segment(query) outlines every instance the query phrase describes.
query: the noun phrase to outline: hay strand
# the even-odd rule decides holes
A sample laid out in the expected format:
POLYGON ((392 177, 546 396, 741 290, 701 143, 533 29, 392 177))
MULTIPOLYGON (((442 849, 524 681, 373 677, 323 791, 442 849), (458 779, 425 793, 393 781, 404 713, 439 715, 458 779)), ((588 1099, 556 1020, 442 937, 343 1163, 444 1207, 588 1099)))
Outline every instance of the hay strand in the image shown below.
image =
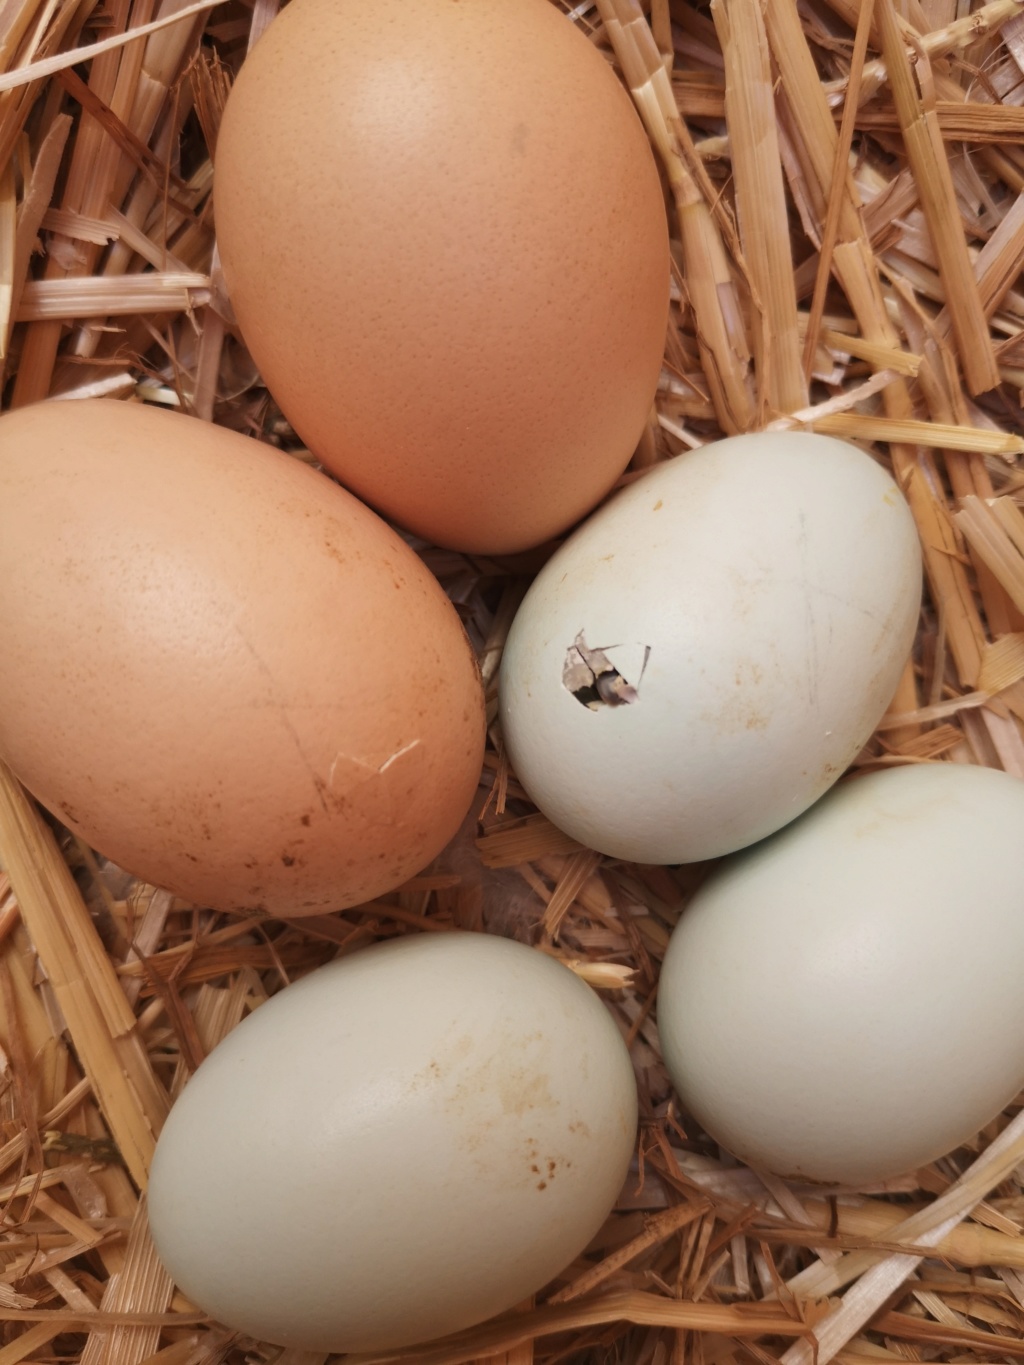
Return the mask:
POLYGON ((714 0, 711 7, 725 62, 725 111, 730 130, 740 240, 759 307, 754 333, 754 356, 762 413, 787 413, 807 405, 808 392, 800 357, 795 289, 767 39, 758 7, 739 0, 714 0))
POLYGON ((0 853, 18 904, 93 1090, 133 1179, 144 1189, 155 1140, 168 1106, 166 1093, 154 1075, 132 1013, 86 908, 52 836, 5 765, 0 764, 0 853))

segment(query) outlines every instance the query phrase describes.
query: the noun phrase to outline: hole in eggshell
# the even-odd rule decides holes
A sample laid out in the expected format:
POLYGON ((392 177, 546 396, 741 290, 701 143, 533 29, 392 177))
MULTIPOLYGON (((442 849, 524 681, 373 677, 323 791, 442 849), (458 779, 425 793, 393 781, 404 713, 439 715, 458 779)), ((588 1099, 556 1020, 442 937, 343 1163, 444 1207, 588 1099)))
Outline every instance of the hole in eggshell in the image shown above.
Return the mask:
POLYGON ((612 707, 631 704, 639 700, 638 691, 651 651, 650 646, 645 646, 643 662, 640 675, 635 686, 629 683, 607 656, 606 651, 618 646, 590 647, 586 644, 584 632, 580 631, 567 651, 562 674, 562 684, 580 704, 595 712, 606 705, 612 707))

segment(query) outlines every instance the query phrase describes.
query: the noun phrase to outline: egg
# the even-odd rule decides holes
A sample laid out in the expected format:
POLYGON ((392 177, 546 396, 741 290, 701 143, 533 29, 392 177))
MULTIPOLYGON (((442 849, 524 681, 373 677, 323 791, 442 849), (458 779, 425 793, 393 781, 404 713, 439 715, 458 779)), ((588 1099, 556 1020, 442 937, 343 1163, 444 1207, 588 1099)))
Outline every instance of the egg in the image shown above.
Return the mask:
POLYGON ((185 1294, 214 1317, 261 1340, 319 1352, 392 1349, 463 1328, 517 1304, 570 1264, 604 1222, 626 1177, 635 1137, 637 1102, 631 1063, 619 1030, 597 996, 562 964, 521 944, 483 934, 442 932, 376 945, 323 967, 272 998, 214 1049, 186 1086, 159 1139, 151 1172, 148 1212, 158 1253, 185 1294))
POLYGON ((341 908, 390 890, 431 861, 458 828, 475 794, 483 751, 484 715, 478 670, 461 622, 435 578, 385 523, 322 474, 258 442, 185 416, 112 400, 41 403, 0 417, 0 754, 38 799, 87 842, 136 875, 198 904, 292 916, 341 908))
POLYGON ((921 555, 912 516, 891 476, 859 449, 828 437, 785 432, 732 437, 658 465, 603 506, 557 551, 534 581, 512 625, 501 666, 501 726, 511 765, 535 803, 561 830, 605 854, 646 863, 680 863, 720 856, 764 837, 800 814, 836 780, 865 743, 894 693, 913 641, 921 594, 921 555))
POLYGON ((549 0, 291 0, 248 56, 228 100, 216 148, 215 215, 226 284, 246 342, 273 394, 305 441, 344 484, 396 522, 434 543, 469 551, 504 554, 540 544, 578 520, 607 492, 632 456, 654 400, 666 333, 670 268, 666 210, 654 156, 628 95, 597 48, 549 0))
POLYGON ((724 1147, 753 1166, 803 1180, 859 1185, 894 1177, 929 1163, 973 1136, 1024 1088, 1024 916, 1020 913, 1024 880, 1024 781, 999 771, 947 763, 896 768, 849 780, 775 837, 726 861, 687 906, 670 940, 659 982, 658 1027, 666 1066, 687 1109, 724 1147))

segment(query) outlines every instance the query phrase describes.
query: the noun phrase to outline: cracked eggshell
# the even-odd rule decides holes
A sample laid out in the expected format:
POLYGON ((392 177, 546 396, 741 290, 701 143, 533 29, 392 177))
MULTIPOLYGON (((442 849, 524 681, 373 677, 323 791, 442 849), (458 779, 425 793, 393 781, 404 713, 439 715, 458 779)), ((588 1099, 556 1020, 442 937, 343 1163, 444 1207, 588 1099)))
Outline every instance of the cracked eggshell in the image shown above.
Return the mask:
POLYGON ((583 1250, 609 1213, 626 1177, 635 1139, 637 1101, 631 1062, 618 1028, 597 996, 562 964, 523 945, 482 934, 444 932, 392 941, 335 961, 273 997, 211 1052, 176 1102, 157 1145, 149 1190, 149 1213, 157 1251, 183 1292, 212 1316, 259 1339, 316 1352, 394 1349, 466 1327, 511 1307, 547 1283, 583 1250))
POLYGON ((460 826, 479 779, 485 725, 478 670, 457 614, 421 561, 379 518, 321 474, 269 447, 196 419, 112 400, 41 403, 0 417, 0 753, 31 791, 78 835, 128 870, 201 905, 295 915, 339 909, 390 890, 431 861, 460 826))
POLYGON ((646 863, 677 863, 713 858, 761 839, 799 815, 835 781, 865 743, 893 695, 912 644, 921 598, 921 555, 912 516, 893 479, 866 454, 844 442, 813 434, 769 433, 727 439, 659 465, 605 504, 557 551, 535 580, 512 625, 501 666, 500 707, 503 735, 514 771, 540 809, 567 834, 606 854, 646 863))
POLYGON ((215 212, 226 281, 244 336, 272 392, 306 442, 350 489, 402 525, 436 544, 495 555, 533 547, 571 526, 603 497, 625 468, 644 429, 660 374, 669 304, 668 220, 656 162, 636 110, 603 54, 548 0, 291 0, 247 57, 228 100, 217 142, 215 212))
POLYGON ((684 1105, 717 1141, 752 1166, 800 1179, 856 1186, 891 1178, 931 1162, 972 1137, 1024 1087, 1024 917, 1021 913, 1024 882, 1024 782, 1003 772, 945 762, 887 770, 849 780, 775 837, 727 861, 690 901, 673 933, 659 978, 658 1027, 665 1061, 684 1105))

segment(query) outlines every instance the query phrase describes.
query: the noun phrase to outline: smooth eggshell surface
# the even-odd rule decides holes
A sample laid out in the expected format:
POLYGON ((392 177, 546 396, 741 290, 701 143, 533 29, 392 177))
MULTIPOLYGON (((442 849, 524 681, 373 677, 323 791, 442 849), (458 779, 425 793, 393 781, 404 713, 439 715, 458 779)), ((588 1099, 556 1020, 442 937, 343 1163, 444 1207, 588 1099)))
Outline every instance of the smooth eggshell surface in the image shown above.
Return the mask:
POLYGON ((189 1082, 158 1140, 149 1189, 149 1214, 159 1255, 187 1296, 223 1322, 258 1338, 315 1351, 381 1350, 455 1331, 509 1308, 544 1285, 581 1251, 606 1218, 626 1177, 635 1135, 637 1103, 631 1062, 619 1032, 598 997, 563 965, 523 945, 485 935, 444 932, 375 946, 324 967, 272 998, 214 1050, 189 1082))
POLYGON ((291 0, 248 56, 227 104, 216 150, 215 212, 225 276, 244 337, 275 397, 303 438, 345 486, 407 528, 438 544, 487 553, 510 552, 539 544, 574 523, 606 493, 632 456, 654 399, 667 327, 670 270, 666 211, 655 160, 634 107, 605 58, 549 0, 291 0))
POLYGON ((479 675, 459 617, 421 561, 380 519, 323 475, 252 440, 188 417, 115 401, 42 403, 0 417, 0 753, 32 792, 80 836, 128 870, 199 904, 298 915, 350 906, 393 888, 429 862, 459 828, 478 783, 485 727, 479 675))
POLYGON ((505 742, 515 772, 541 810, 566 833, 607 854, 645 863, 677 863, 713 858, 763 838, 801 813, 836 780, 869 737, 895 691, 913 641, 921 595, 921 557, 912 515, 891 477, 869 457, 845 442, 809 434, 779 433, 737 437, 712 444, 656 467, 601 508, 561 547, 536 578, 512 625, 501 666, 501 717, 505 742))
POLYGON ((733 857, 694 897, 673 933, 659 981, 658 1024, 664 1058, 684 1104, 715 1139, 750 1165, 799 1179, 855 1185, 891 1178, 929 1163, 971 1137, 1024 1087, 1024 782, 997 770, 941 763, 887 770, 845 782, 794 824, 759 846, 733 857))

